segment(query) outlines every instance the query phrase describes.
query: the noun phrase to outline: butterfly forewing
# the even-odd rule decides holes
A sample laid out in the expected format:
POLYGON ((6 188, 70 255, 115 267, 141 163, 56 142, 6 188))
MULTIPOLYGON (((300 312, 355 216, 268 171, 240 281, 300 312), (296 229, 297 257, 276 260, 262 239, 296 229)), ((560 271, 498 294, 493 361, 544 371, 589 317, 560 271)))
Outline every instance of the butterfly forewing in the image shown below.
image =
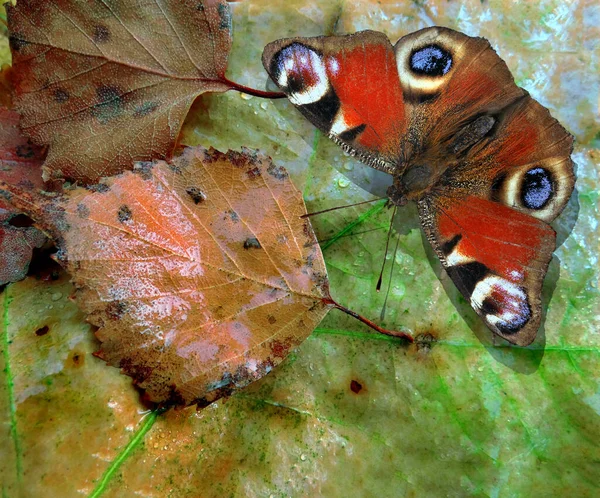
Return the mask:
POLYGON ((399 142, 405 131, 404 107, 397 69, 394 50, 388 38, 381 33, 366 31, 348 36, 283 39, 269 44, 263 53, 263 64, 273 80, 288 96, 291 102, 316 126, 349 152, 356 155, 367 164, 392 173, 393 166, 398 163, 400 147, 399 142))

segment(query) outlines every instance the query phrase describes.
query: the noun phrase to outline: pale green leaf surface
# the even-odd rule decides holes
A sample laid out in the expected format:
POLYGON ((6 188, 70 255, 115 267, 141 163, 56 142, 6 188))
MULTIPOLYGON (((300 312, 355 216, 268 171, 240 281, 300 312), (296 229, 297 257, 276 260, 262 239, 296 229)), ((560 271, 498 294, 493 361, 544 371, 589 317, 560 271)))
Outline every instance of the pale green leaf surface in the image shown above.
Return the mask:
MULTIPOLYGON (((548 0, 540 2, 305 2, 294 0, 279 3, 249 1, 234 5, 234 44, 228 77, 247 85, 264 88, 266 77, 259 61, 263 45, 279 37, 374 29, 386 32, 392 40, 407 32, 436 23, 488 37, 514 73, 516 79, 576 136, 577 192, 556 225, 560 242, 545 282, 546 319, 535 343, 524 349, 494 340, 444 274, 420 232, 415 206, 404 207, 397 215, 398 247, 395 260, 384 325, 436 337, 432 348, 403 347, 398 341, 374 334, 334 310, 283 366, 240 393, 199 412, 192 409, 147 415, 128 379, 88 354, 98 346, 67 298, 70 291, 64 281, 49 283, 30 280, 9 286, 3 296, 2 356, 4 381, 0 385, 2 426, 0 479, 5 496, 99 496, 463 496, 597 496, 600 473, 600 295, 598 289, 598 174, 600 167, 599 65, 600 61, 600 8, 592 2, 548 0), (85 355, 81 367, 72 367, 75 350, 85 355), (38 338, 34 330, 51 323, 50 332, 38 338), (352 380, 363 386, 357 394, 351 390, 352 380)), ((312 211, 372 198, 347 178, 380 195, 385 179, 353 161, 311 127, 287 102, 246 99, 234 93, 203 97, 187 120, 182 141, 224 149, 246 146, 260 148, 292 172, 312 211)), ((375 292, 390 215, 380 202, 327 213, 314 219, 331 279, 332 294, 337 300, 378 321, 389 276, 381 293, 375 292)))

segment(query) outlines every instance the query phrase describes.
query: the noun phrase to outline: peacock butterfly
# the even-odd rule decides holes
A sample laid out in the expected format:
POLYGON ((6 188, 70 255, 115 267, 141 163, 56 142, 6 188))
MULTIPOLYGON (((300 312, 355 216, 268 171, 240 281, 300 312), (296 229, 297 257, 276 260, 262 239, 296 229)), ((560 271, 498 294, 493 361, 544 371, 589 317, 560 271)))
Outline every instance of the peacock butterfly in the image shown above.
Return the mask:
POLYGON ((492 331, 516 345, 526 346, 534 340, 541 321, 541 287, 556 244, 556 234, 549 223, 560 214, 570 197, 575 181, 571 156, 573 138, 541 105, 515 84, 510 71, 485 38, 472 37, 444 27, 430 27, 402 37, 394 47, 383 33, 368 31, 342 36, 282 39, 269 44, 263 52, 263 64, 271 77, 303 115, 344 149, 370 166, 393 175, 393 185, 387 190, 390 201, 399 207, 412 200, 417 203, 422 228, 450 278, 492 331))

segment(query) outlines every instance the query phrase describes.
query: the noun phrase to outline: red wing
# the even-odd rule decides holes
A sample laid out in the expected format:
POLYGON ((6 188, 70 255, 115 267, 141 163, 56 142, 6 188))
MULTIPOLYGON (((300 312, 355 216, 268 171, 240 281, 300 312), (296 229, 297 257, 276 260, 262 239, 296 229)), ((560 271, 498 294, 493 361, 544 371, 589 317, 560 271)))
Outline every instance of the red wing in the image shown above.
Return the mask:
POLYGON ((541 291, 542 283, 555 247, 555 232, 547 223, 498 203, 476 197, 470 196, 462 198, 427 197, 418 203, 422 225, 429 240, 447 272, 457 287, 490 329, 512 343, 525 346, 533 342, 541 320, 541 291))
POLYGON ((263 54, 263 64, 273 80, 288 96, 291 102, 316 126, 349 152, 354 154, 371 166, 390 172, 399 159, 400 141, 406 129, 403 97, 399 80, 394 50, 388 38, 382 33, 367 31, 352 35, 325 37, 282 39, 267 45, 263 54))

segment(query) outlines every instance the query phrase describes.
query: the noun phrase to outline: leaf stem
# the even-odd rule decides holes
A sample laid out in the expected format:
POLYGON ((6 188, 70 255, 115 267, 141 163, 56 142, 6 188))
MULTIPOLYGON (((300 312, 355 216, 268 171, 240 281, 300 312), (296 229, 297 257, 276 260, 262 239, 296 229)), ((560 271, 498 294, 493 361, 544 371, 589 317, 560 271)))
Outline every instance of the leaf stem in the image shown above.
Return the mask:
POLYGON ((224 77, 223 76, 222 82, 229 85, 231 90, 236 90, 242 93, 263 98, 274 99, 284 98, 287 96, 281 92, 273 92, 260 90, 245 86, 232 81, 224 77))
POLYGON ((403 339, 410 343, 414 343, 414 338, 408 333, 400 331, 394 331, 383 328, 379 326, 370 320, 338 303, 329 296, 329 297, 323 299, 324 303, 331 305, 365 324, 374 330, 382 334, 403 339))

